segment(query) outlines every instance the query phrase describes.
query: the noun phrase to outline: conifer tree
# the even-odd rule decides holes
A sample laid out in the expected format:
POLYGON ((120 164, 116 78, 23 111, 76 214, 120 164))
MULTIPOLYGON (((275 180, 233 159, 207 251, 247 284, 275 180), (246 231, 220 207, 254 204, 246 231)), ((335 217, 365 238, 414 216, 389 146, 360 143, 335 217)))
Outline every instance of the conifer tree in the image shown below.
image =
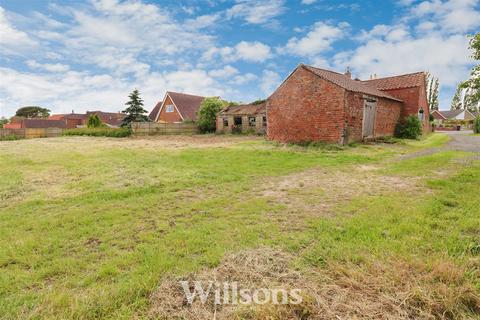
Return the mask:
POLYGON ((129 126, 133 122, 148 122, 149 120, 148 115, 144 115, 148 112, 144 109, 143 100, 141 99, 139 91, 136 88, 129 96, 130 100, 126 103, 127 108, 121 112, 126 115, 122 123, 122 127, 129 126))

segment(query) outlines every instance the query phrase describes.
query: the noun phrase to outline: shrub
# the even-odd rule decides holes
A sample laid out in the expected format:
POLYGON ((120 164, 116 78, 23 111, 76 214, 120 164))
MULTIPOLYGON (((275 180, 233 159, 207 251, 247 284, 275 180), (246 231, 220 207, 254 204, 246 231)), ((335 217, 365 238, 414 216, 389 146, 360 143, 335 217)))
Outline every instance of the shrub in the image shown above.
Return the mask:
POLYGON ((24 138, 14 135, 5 135, 7 136, 0 137, 0 141, 13 141, 22 139, 24 138))
POLYGON ((218 98, 215 97, 211 98, 206 98, 202 101, 198 115, 197 125, 202 133, 210 132, 214 132, 216 128, 216 118, 218 113, 226 106, 226 102, 218 98))
POLYGON ((480 132, 480 116, 477 116, 474 121, 473 127, 474 133, 479 134, 480 132))
POLYGON ((396 137, 400 138, 411 139, 418 139, 422 133, 422 125, 420 121, 417 116, 411 115, 406 118, 407 119, 402 119, 397 125, 395 132, 396 137))
POLYGON ((82 128, 70 129, 63 132, 63 135, 68 136, 97 136, 111 137, 120 138, 130 136, 131 132, 129 128, 121 127, 123 128, 82 128))
POLYGON ((98 115, 94 114, 92 115, 90 115, 87 121, 87 127, 90 128, 98 128, 102 126, 102 122, 98 115))

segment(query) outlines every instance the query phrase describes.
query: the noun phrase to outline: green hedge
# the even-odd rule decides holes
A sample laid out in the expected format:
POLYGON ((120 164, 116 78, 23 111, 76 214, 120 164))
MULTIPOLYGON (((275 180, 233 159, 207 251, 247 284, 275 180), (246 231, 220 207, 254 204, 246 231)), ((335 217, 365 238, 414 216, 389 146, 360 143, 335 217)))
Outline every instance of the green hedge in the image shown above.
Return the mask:
POLYGON ((130 136, 131 132, 129 128, 77 128, 75 129, 69 129, 63 132, 63 135, 68 136, 96 136, 113 137, 120 138, 130 136))

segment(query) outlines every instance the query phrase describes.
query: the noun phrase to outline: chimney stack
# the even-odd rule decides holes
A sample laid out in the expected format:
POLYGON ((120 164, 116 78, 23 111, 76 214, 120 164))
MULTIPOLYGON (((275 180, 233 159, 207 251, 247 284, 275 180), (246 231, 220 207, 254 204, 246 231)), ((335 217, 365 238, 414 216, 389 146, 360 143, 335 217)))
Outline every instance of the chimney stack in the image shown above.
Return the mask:
POLYGON ((352 75, 350 71, 350 67, 347 67, 345 74, 345 75, 351 79, 352 75))

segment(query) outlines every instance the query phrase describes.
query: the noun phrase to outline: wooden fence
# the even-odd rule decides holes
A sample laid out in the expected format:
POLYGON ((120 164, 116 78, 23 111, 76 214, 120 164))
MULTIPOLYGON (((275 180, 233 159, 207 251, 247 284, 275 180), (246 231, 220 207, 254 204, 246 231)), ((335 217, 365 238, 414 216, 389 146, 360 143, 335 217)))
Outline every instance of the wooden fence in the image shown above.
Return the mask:
POLYGON ((57 128, 25 128, 23 129, 0 129, 0 139, 5 138, 11 137, 31 139, 32 138, 56 137, 61 136, 63 129, 57 128))
POLYGON ((198 127, 193 123, 164 123, 142 122, 136 122, 131 125, 133 135, 138 136, 164 135, 173 135, 177 134, 182 135, 190 135, 199 133, 198 127))

